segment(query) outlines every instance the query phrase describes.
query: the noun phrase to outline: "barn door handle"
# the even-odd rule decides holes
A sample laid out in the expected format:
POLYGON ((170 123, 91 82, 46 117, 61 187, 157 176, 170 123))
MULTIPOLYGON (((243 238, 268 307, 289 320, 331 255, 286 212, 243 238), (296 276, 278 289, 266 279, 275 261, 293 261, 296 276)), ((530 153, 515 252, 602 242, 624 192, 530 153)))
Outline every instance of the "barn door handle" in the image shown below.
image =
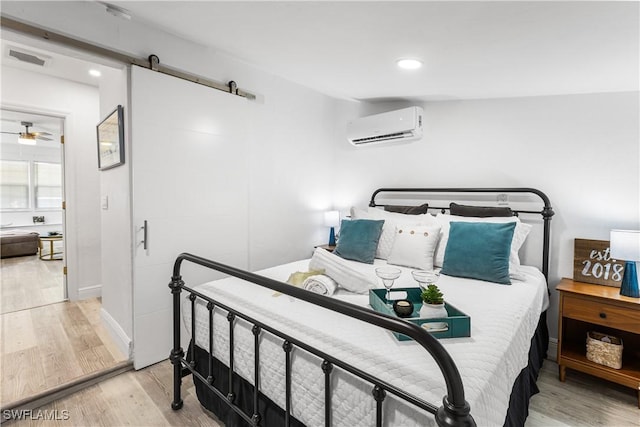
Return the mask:
POLYGON ((146 250, 147 250, 147 237, 148 229, 147 220, 144 220, 144 223, 141 229, 143 232, 143 239, 140 243, 143 245, 143 249, 146 250))

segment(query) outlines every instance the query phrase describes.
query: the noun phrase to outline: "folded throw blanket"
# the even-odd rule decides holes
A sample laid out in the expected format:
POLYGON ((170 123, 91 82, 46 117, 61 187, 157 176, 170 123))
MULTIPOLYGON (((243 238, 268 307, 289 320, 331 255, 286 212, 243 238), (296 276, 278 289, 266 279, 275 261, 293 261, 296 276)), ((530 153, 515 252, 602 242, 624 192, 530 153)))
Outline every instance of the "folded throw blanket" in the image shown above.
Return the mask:
MULTIPOLYGON (((299 271, 292 273, 289 277, 286 282, 287 283, 294 286, 301 287, 307 278, 314 276, 320 275, 324 274, 324 269, 318 270, 313 270, 306 272, 299 272, 299 271)), ((272 294, 275 298, 283 294, 277 291, 272 294)))
POLYGON ((325 275, 315 275, 309 277, 304 281, 302 286, 304 289, 321 295, 330 296, 336 291, 338 285, 334 280, 329 277, 325 275))
POLYGON ((352 292, 362 294, 366 293, 376 285, 376 277, 371 265, 361 264, 363 267, 359 269, 356 262, 346 260, 323 249, 317 247, 310 261, 309 266, 309 270, 318 270, 322 269, 326 272, 324 274, 332 279, 341 287, 352 292))
POLYGON ((304 283, 307 278, 312 276, 324 274, 326 272, 322 269, 311 269, 307 272, 295 272, 290 275, 286 282, 287 283, 296 286, 300 286, 304 283))

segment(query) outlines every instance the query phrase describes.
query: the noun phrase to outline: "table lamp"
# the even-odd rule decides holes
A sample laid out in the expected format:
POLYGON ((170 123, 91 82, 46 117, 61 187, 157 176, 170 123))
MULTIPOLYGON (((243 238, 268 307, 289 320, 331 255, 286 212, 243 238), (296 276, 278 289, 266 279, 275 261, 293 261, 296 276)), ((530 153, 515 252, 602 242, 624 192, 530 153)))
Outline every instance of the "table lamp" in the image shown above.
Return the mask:
POLYGON ((612 258, 625 261, 625 269, 620 290, 620 294, 625 296, 637 298, 640 297, 636 264, 640 259, 640 231, 636 230, 611 230, 610 235, 610 249, 612 258))
POLYGON ((335 210, 333 211, 326 211, 324 214, 324 226, 330 227, 329 244, 331 246, 336 246, 335 233, 335 227, 338 227, 340 224, 340 216, 339 211, 335 210))

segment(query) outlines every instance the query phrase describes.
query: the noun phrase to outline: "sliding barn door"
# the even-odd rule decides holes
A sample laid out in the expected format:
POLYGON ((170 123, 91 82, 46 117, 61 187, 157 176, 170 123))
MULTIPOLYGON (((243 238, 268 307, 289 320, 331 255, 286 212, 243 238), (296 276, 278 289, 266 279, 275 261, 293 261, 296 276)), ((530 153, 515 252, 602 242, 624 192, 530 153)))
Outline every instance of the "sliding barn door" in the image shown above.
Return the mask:
MULTIPOLYGON (((248 265, 248 201, 247 132, 250 122, 250 101, 216 90, 134 66, 132 70, 131 89, 133 223, 135 228, 133 293, 134 365, 138 369, 167 358, 171 348, 171 295, 168 287, 175 258, 180 253, 187 252, 246 269, 248 265), (143 227, 146 222, 146 238, 143 227)), ((183 274, 188 286, 220 277, 200 267, 185 265, 183 274)))

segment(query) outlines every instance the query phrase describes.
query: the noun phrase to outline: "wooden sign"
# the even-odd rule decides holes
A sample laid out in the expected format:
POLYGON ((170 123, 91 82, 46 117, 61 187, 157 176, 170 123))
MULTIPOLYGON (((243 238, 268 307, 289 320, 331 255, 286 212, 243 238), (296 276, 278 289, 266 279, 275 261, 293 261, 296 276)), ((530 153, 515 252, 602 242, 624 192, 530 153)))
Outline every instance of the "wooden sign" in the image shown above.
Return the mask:
POLYGON ((574 268, 573 279, 582 282, 609 286, 620 287, 624 272, 624 260, 616 260, 611 257, 610 252, 609 241, 581 239, 575 239, 574 248, 574 268))

